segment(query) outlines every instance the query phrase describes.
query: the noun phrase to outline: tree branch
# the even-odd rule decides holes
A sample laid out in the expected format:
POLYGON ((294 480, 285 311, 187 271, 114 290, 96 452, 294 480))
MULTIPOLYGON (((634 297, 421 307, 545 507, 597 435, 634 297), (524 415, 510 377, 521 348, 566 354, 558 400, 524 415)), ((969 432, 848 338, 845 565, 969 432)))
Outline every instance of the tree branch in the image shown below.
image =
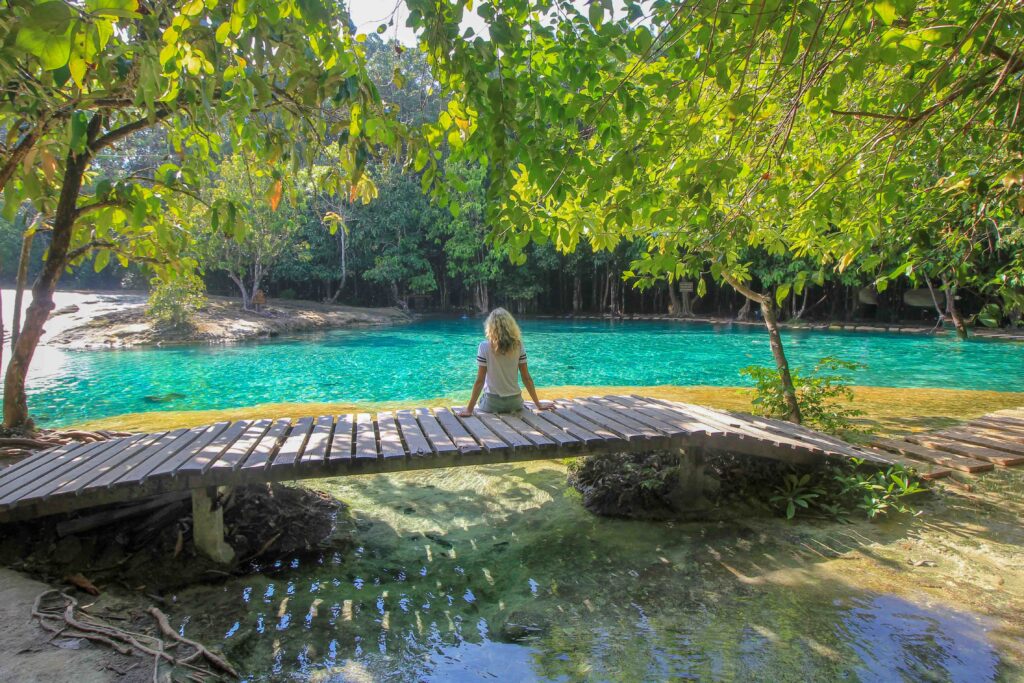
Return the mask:
POLYGON ((763 294, 756 292, 746 285, 742 283, 731 275, 723 271, 721 274, 722 279, 724 280, 738 292, 752 301, 759 304, 770 303, 770 298, 763 294))
POLYGON ((108 132, 96 140, 90 147, 93 153, 110 146, 127 137, 137 131, 148 128, 165 119, 173 113, 171 109, 161 105, 155 111, 152 116, 130 122, 108 132))

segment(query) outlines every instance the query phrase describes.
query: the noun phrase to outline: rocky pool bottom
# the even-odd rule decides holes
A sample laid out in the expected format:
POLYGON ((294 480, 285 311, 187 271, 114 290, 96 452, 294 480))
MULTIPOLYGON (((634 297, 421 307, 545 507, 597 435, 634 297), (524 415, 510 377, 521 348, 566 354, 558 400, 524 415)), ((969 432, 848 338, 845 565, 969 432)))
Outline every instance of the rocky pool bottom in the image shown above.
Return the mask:
POLYGON ((919 516, 880 523, 760 518, 688 523, 606 519, 587 512, 567 484, 564 464, 547 462, 314 481, 307 484, 351 506, 337 530, 355 544, 352 550, 299 556, 256 568, 252 575, 177 591, 167 607, 182 634, 222 648, 248 681, 595 680, 761 680, 960 681, 1019 680, 1024 674, 1024 531, 1020 525, 1024 471, 1000 471, 963 483, 938 483, 919 516))

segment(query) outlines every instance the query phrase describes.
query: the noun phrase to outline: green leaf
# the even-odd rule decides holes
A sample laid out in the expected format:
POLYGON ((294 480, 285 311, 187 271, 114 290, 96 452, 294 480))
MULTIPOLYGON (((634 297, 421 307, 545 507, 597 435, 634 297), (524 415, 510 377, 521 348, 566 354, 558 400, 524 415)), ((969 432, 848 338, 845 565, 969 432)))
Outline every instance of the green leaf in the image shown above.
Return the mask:
POLYGON ((83 111, 76 111, 71 118, 71 130, 70 145, 72 149, 77 152, 81 152, 85 151, 87 140, 88 114, 83 111))
POLYGON ((67 65, 70 56, 71 46, 70 30, 57 34, 29 26, 24 26, 18 32, 16 39, 16 45, 38 58, 44 69, 49 70, 54 70, 67 65))
POLYGON ((776 290, 775 296, 777 305, 781 306, 783 302, 788 296, 791 290, 791 285, 788 283, 780 284, 776 290))
POLYGON ((897 14, 897 10, 894 4, 888 0, 881 0, 874 3, 873 9, 886 25, 891 25, 897 14))
POLYGON ((102 271, 109 263, 111 255, 110 251, 106 250, 101 250, 96 255, 94 262, 94 271, 98 273, 102 271))
POLYGON ((591 0, 588 12, 590 22, 594 28, 599 28, 603 22, 604 16, 604 8, 601 0, 591 0))
POLYGON ((72 16, 70 9, 63 1, 54 0, 36 5, 30 11, 26 25, 53 34, 62 34, 68 29, 72 16))

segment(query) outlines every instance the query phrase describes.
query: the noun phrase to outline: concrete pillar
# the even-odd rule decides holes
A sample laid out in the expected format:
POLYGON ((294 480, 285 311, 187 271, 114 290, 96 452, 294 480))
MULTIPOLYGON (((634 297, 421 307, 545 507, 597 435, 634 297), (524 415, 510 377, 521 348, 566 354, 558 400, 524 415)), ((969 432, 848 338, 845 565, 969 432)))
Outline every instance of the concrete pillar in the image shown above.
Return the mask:
MULTIPOLYGON (((235 559, 235 552, 225 541, 223 515, 223 509, 217 502, 219 489, 216 487, 192 489, 193 527, 193 538, 196 549, 211 559, 222 564, 229 564, 235 559)), ((221 487, 220 492, 227 492, 227 487, 221 487)))

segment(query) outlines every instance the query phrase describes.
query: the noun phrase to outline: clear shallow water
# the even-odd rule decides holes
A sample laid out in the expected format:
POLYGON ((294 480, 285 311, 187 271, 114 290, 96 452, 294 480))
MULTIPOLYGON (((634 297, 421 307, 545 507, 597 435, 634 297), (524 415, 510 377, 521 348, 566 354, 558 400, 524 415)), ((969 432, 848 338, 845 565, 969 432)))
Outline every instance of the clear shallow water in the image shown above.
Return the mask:
MULTIPOLYGON (((133 412, 224 408, 283 402, 400 401, 466 395, 475 375, 474 356, 482 334, 480 320, 428 320, 397 327, 337 331, 304 337, 229 346, 202 346, 120 351, 69 352, 42 348, 33 368, 29 389, 32 411, 42 423, 59 425, 133 412)), ((766 332, 759 328, 637 321, 614 322, 600 321, 527 320, 522 322, 532 372, 539 385, 641 386, 662 384, 735 386, 744 383, 738 369, 751 364, 772 364, 766 332)), ((829 354, 868 365, 854 374, 853 382, 864 385, 1024 391, 1024 344, 984 340, 963 343, 946 336, 813 331, 784 333, 791 365, 804 367, 829 354)))
MULTIPOLYGON (((916 585, 943 583, 955 562, 939 559, 945 569, 912 571, 905 559, 889 557, 888 546, 908 546, 925 534, 915 528, 751 520, 700 524, 676 524, 595 518, 565 493, 565 470, 549 462, 319 481, 314 485, 351 504, 355 518, 353 551, 284 561, 253 576, 179 594, 172 616, 185 635, 220 645, 248 681, 603 681, 730 680, 969 681, 1017 680, 1022 671, 996 646, 1009 634, 990 618, 977 615, 955 594, 945 602, 916 585)), ((948 585, 975 592, 963 576, 948 585)), ((990 591, 983 599, 997 604, 1003 597, 990 591)), ((921 547, 942 545, 933 538, 925 538, 921 547)))

